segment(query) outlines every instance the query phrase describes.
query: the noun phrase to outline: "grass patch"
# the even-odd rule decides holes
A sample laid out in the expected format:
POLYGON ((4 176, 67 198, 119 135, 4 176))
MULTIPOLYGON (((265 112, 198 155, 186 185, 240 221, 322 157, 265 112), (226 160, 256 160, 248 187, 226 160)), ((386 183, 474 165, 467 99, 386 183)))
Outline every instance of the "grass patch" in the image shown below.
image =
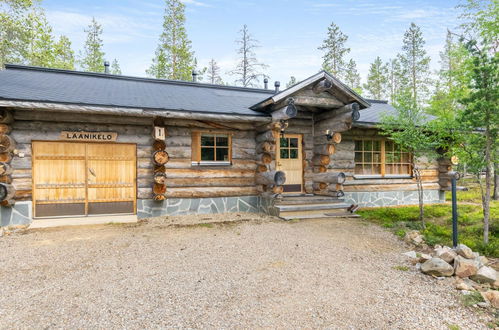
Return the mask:
MULTIPOLYGON (((381 226, 390 229, 399 237, 403 237, 407 231, 414 230, 421 230, 428 244, 433 245, 452 245, 452 207, 448 204, 430 204, 424 206, 426 225, 426 229, 422 231, 421 224, 418 219, 419 215, 419 206, 387 207, 368 209, 362 209, 356 212, 364 218, 381 226)), ((483 214, 481 205, 472 205, 458 202, 458 228, 459 242, 465 244, 475 251, 477 251, 484 255, 494 257, 499 257, 499 201, 491 201, 491 208, 489 241, 488 245, 483 244, 483 214)), ((471 186, 469 191, 458 191, 458 200, 462 202, 473 203, 480 203, 480 195, 478 186, 471 186)))
POLYGON ((449 324, 448 326, 449 330, 460 330, 460 327, 457 325, 453 324, 449 324))
POLYGON ((392 267, 393 269, 401 271, 408 271, 409 269, 409 267, 407 266, 401 266, 400 265, 392 267))
POLYGON ((470 294, 464 295, 461 296, 461 300, 464 306, 471 306, 481 302, 484 302, 484 300, 482 296, 479 291, 472 291, 470 294))

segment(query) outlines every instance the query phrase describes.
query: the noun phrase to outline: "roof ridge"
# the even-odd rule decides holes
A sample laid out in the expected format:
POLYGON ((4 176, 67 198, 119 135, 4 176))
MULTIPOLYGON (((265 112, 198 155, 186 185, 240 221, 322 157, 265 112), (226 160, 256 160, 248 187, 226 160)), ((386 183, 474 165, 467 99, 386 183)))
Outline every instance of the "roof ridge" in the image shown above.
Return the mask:
POLYGON ((176 80, 152 78, 111 74, 107 73, 103 73, 89 72, 73 70, 50 68, 13 64, 5 64, 5 69, 24 70, 28 70, 42 72, 46 72, 67 74, 112 79, 136 81, 167 84, 176 85, 218 89, 233 90, 260 93, 274 94, 276 91, 269 89, 222 85, 197 82, 195 82, 176 80))

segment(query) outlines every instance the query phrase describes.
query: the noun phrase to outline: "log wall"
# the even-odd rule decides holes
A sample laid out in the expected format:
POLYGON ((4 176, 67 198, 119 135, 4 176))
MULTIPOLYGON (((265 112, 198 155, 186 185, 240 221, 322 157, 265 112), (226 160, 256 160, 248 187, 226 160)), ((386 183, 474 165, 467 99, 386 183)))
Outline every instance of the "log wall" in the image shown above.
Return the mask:
MULTIPOLYGON (((230 123, 226 124, 186 120, 170 120, 165 122, 167 133, 165 149, 170 157, 165 169, 167 186, 166 197, 177 198, 214 197, 256 195, 255 174, 256 165, 255 158, 255 131, 247 124, 230 123), (232 134, 233 162, 232 166, 191 166, 191 133, 192 129, 215 132, 227 132, 232 134)), ((12 183, 16 189, 15 200, 31 200, 32 179, 31 140, 59 140, 60 132, 64 130, 107 131, 118 132, 118 138, 116 142, 137 143, 137 199, 153 199, 154 166, 152 155, 153 155, 152 120, 146 121, 142 119, 136 121, 132 118, 93 115, 90 119, 86 115, 48 114, 41 116, 35 111, 15 110, 14 115, 15 120, 12 126, 12 136, 16 141, 19 152, 24 154, 23 158, 15 156, 12 160, 12 183)))

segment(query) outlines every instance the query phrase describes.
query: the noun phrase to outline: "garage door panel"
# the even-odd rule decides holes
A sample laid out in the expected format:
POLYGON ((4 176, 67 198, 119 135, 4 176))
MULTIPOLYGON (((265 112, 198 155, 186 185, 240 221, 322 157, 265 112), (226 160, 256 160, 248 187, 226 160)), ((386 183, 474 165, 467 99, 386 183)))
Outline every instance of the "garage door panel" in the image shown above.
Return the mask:
POLYGON ((62 215, 81 215, 81 202, 83 202, 84 210, 83 214, 135 213, 136 183, 136 146, 129 144, 107 144, 56 142, 33 142, 33 150, 34 160, 33 167, 34 185, 35 217, 62 215))

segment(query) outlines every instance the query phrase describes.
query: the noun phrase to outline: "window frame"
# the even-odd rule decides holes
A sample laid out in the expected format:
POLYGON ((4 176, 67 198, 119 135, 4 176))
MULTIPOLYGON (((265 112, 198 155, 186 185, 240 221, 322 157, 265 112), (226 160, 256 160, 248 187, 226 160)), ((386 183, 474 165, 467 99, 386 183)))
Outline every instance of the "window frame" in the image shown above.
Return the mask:
MULTIPOLYGON (((386 147, 386 142, 396 143, 388 139, 382 138, 355 138, 354 141, 354 178, 357 179, 382 178, 413 178, 412 167, 412 159, 413 155, 409 152, 399 151, 400 155, 405 154, 409 155, 408 162, 397 162, 387 163, 386 158, 387 154, 386 147), (363 144, 365 140, 366 141, 370 141, 374 143, 376 141, 380 142, 380 162, 374 162, 374 157, 372 157, 370 163, 365 163, 363 159, 360 163, 355 160, 356 153, 362 152, 363 156, 366 152, 371 152, 371 154, 374 154, 375 150, 367 151, 364 150, 364 145, 362 151, 357 150, 355 143, 358 141, 362 141, 363 144), (380 169, 380 174, 361 174, 355 173, 355 167, 359 164, 369 164, 372 166, 379 163, 380 169), (408 173, 400 174, 386 174, 386 165, 397 165, 399 166, 408 165, 408 173)), ((396 151, 388 151, 393 153, 396 151)))
POLYGON ((191 132, 191 147, 192 151, 191 156, 191 166, 228 166, 232 165, 232 132, 224 132, 205 130, 196 130, 191 132), (217 151, 216 140, 217 136, 222 136, 228 138, 228 147, 222 146, 228 149, 228 161, 206 160, 201 160, 201 139, 204 133, 206 135, 214 136, 214 155, 216 158, 216 149, 217 151))

